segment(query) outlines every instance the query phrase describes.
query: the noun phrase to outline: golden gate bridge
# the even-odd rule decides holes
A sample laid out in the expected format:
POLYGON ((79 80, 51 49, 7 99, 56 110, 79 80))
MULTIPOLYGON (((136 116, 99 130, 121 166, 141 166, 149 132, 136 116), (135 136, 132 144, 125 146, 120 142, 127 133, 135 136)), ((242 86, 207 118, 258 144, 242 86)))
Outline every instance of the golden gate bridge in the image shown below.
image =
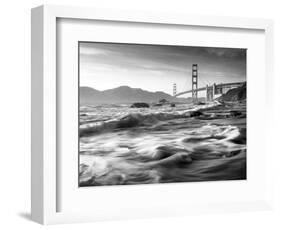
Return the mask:
POLYGON ((206 100, 208 101, 212 101, 215 99, 215 95, 220 95, 226 93, 228 90, 239 87, 246 83, 246 81, 240 82, 222 83, 218 84, 214 83, 209 85, 208 84, 204 87, 202 87, 198 88, 198 64, 193 64, 192 67, 192 77, 191 75, 192 81, 192 89, 181 92, 177 92, 176 84, 174 82, 173 87, 173 96, 176 97, 191 93, 193 101, 196 102, 198 99, 198 92, 203 91, 207 92, 206 93, 206 100))

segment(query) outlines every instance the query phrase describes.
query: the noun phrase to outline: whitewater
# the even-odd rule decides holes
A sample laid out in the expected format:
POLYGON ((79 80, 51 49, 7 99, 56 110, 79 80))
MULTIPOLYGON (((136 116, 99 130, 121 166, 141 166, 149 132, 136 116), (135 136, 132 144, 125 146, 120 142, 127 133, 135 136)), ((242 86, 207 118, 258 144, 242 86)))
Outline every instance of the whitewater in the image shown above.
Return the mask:
POLYGON ((181 182, 210 181, 219 180, 237 180, 246 179, 246 103, 222 104, 215 102, 197 105, 191 104, 177 104, 174 108, 169 105, 155 106, 148 108, 130 108, 129 104, 92 106, 88 105, 80 106, 79 149, 79 186, 121 185, 181 182))

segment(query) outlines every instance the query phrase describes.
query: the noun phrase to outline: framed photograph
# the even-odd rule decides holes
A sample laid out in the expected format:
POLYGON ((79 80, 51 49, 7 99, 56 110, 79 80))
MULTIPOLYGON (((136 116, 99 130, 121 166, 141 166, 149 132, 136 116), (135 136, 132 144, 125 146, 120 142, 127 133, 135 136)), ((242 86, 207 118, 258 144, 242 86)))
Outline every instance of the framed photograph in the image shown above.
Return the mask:
POLYGON ((272 208, 272 179, 270 163, 273 159, 270 144, 272 110, 274 105, 271 87, 273 83, 273 24, 270 20, 223 17, 196 16, 124 11, 108 11, 97 9, 56 6, 41 6, 32 10, 32 219, 43 224, 50 224, 113 219, 156 217, 214 212, 263 210, 272 208))

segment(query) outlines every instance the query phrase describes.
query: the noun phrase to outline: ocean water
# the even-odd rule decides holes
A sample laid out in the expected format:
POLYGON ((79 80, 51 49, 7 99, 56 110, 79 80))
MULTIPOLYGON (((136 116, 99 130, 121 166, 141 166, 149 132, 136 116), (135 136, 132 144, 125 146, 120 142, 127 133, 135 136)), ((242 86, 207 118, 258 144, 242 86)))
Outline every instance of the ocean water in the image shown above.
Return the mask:
POLYGON ((131 108, 127 104, 120 105, 80 106, 80 123, 79 180, 80 186, 123 185, 157 183, 202 181, 246 179, 246 104, 223 105, 217 102, 207 104, 198 105, 188 104, 180 104, 173 107, 166 105, 160 107, 140 108, 131 108))

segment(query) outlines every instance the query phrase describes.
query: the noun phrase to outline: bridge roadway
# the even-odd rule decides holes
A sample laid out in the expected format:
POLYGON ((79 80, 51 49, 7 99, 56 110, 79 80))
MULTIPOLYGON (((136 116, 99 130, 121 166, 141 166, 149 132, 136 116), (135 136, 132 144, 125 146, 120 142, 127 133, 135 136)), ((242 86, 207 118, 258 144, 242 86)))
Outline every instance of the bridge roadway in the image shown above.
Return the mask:
MULTIPOLYGON (((231 88, 235 88, 241 86, 246 83, 245 80, 244 82, 240 82, 228 83, 214 84, 216 89, 231 88)), ((188 90, 188 91, 181 92, 174 95, 174 97, 180 96, 188 93, 192 93, 192 90, 188 90)), ((201 87, 196 90, 193 90, 198 92, 201 91, 206 91, 207 89, 207 85, 206 87, 201 87)), ((212 87, 212 85, 208 86, 208 87, 212 87)))

